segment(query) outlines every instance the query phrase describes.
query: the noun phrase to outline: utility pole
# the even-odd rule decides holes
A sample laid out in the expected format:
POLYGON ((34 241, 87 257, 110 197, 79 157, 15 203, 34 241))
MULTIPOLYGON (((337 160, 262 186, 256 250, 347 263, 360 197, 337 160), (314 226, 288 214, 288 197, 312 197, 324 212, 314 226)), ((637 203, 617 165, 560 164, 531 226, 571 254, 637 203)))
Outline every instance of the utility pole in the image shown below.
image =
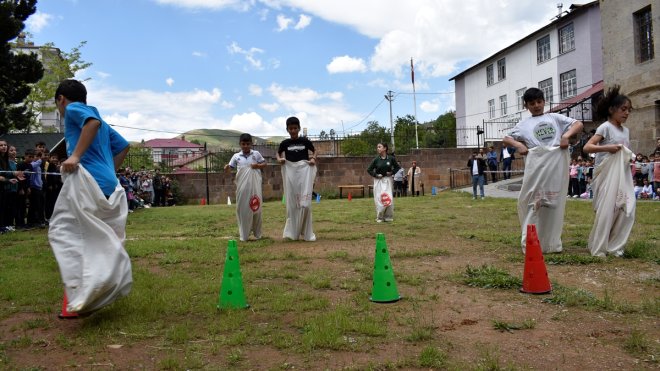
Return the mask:
POLYGON ((390 119, 391 133, 391 143, 392 148, 391 150, 393 154, 395 151, 394 131, 393 127, 392 106, 392 102, 394 98, 393 96, 393 92, 391 90, 384 96, 389 102, 390 119))

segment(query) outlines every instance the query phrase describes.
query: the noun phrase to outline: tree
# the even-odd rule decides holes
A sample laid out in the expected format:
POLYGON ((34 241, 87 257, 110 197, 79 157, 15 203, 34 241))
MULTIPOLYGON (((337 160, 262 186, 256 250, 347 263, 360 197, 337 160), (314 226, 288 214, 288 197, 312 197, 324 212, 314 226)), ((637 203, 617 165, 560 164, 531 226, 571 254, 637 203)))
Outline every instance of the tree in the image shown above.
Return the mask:
POLYGON ((40 52, 45 69, 44 76, 36 83, 32 86, 32 90, 24 103, 32 114, 33 119, 28 131, 32 128, 39 129, 39 123, 36 118, 41 114, 54 111, 56 109, 55 105, 51 103, 54 97, 55 92, 60 82, 65 79, 74 77, 77 72, 90 67, 93 63, 86 62, 81 59, 81 49, 87 42, 82 40, 79 45, 75 47, 69 52, 63 52, 56 48, 53 43, 48 43, 40 48, 40 52))
POLYGON ((425 141, 425 146, 431 148, 456 148, 456 122, 455 111, 449 111, 440 116, 427 127, 425 141))
POLYGON ((344 139, 342 143, 342 153, 346 155, 367 155, 375 153, 375 149, 378 143, 383 142, 389 143, 390 134, 388 130, 380 126, 377 121, 370 121, 365 129, 359 134, 355 136, 350 136, 344 139))
POLYGON ((329 134, 329 138, 332 140, 334 140, 336 136, 335 130, 334 129, 330 129, 329 134))
POLYGON ((423 139, 424 137, 424 131, 418 128, 416 137, 415 127, 417 123, 416 119, 411 115, 407 115, 404 117, 397 117, 395 124, 395 149, 397 154, 408 154, 411 148, 416 148, 417 144, 417 137, 419 137, 419 142, 424 143, 423 139))
POLYGON ((126 161, 124 163, 124 167, 128 166, 134 169, 139 169, 143 167, 146 169, 150 169, 154 168, 154 163, 151 148, 142 146, 141 144, 130 144, 129 151, 126 157, 126 161))
POLYGON ((29 84, 35 83, 41 79, 44 72, 42 64, 36 55, 31 53, 16 53, 12 51, 9 42, 18 37, 25 26, 24 21, 36 11, 36 0, 0 0, 0 135, 14 129, 19 130, 28 127, 32 119, 32 112, 27 111, 27 107, 21 103, 30 94, 31 88, 29 84))
POLYGON ((319 135, 319 139, 322 140, 323 140, 327 139, 327 135, 325 131, 326 130, 322 130, 319 135))

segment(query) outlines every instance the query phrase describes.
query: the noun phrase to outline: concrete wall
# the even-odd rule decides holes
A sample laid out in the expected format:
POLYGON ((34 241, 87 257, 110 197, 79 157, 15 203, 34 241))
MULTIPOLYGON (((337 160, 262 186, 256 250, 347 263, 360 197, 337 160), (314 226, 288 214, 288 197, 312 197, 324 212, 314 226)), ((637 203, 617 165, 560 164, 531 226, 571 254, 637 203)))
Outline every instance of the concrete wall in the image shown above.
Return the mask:
POLYGON ((606 88, 618 83, 623 93, 630 97, 634 111, 627 120, 626 125, 630 130, 631 150, 648 154, 655 148, 656 138, 660 138, 660 115, 658 107, 660 103, 660 9, 657 0, 631 0, 627 1, 601 0, 600 4, 601 12, 601 24, 603 40, 603 56, 604 80, 606 88), (652 5, 653 34, 655 59, 640 63, 636 60, 633 13, 652 5))
MULTIPOLYGON (((397 160, 408 169, 414 159, 422 170, 422 181, 425 185, 425 192, 430 194, 432 186, 441 187, 450 187, 450 175, 449 168, 466 168, 467 161, 473 149, 419 149, 412 151, 411 155, 397 156, 397 160)), ((318 163, 318 171, 315 186, 315 192, 337 194, 337 185, 368 185, 373 184, 373 180, 365 170, 373 159, 373 155, 362 157, 320 157, 318 163)), ((189 173, 187 174, 175 174, 169 175, 178 182, 185 202, 193 204, 199 203, 202 198, 206 196, 206 173, 189 173)), ((233 175, 222 173, 208 173, 209 201, 212 204, 226 203, 228 195, 235 202, 235 186, 233 182, 233 175)), ((283 194, 281 168, 280 164, 269 164, 263 171, 263 196, 265 200, 281 199, 283 194)), ((515 160, 513 170, 522 168, 522 160, 515 160)))

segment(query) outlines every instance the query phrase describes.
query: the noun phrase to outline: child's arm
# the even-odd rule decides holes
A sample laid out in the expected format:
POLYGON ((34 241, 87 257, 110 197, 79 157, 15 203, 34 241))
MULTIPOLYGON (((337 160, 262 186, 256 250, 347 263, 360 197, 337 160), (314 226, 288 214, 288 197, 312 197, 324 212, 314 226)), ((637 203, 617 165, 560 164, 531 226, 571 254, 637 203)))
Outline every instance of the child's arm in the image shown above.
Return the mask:
POLYGON ((599 145, 603 138, 600 134, 594 134, 584 146, 582 151, 589 153, 604 152, 615 153, 620 150, 623 146, 619 144, 599 145))
POLYGON ((515 147, 521 155, 526 155, 528 151, 527 147, 524 143, 520 142, 509 136, 505 136, 503 139, 503 143, 508 146, 515 147))
POLYGON ((69 158, 62 163, 61 172, 72 172, 77 170, 80 160, 93 141, 100 127, 101 123, 99 120, 94 119, 90 119, 83 126, 80 137, 72 154, 69 158))
POLYGON ((123 150, 118 153, 113 157, 113 161, 115 170, 118 170, 123 162, 130 149, 130 145, 127 145, 123 150))
POLYGON ((261 163, 255 163, 251 164, 251 168, 256 169, 262 169, 266 167, 267 163, 265 161, 261 163))
POLYGON ((283 154, 281 153, 285 153, 283 152, 278 152, 276 156, 278 162, 282 164, 285 163, 285 157, 281 155, 283 154))
POLYGON ((582 132, 583 127, 583 123, 580 121, 576 121, 571 125, 570 129, 565 132, 561 137, 560 144, 560 148, 565 149, 567 149, 569 145, 569 141, 570 137, 574 135, 582 132))

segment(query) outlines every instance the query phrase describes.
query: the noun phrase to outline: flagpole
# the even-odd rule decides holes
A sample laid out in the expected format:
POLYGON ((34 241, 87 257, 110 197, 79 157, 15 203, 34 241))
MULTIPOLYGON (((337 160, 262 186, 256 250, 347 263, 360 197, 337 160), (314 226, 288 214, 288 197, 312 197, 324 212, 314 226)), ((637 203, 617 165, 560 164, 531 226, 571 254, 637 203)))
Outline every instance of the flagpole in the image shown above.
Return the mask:
POLYGON ((418 132, 417 124, 416 105, 416 95, 414 77, 414 72, 413 59, 411 56, 411 77, 413 89, 414 110, 415 126, 416 146, 417 149, 419 149, 418 132))

